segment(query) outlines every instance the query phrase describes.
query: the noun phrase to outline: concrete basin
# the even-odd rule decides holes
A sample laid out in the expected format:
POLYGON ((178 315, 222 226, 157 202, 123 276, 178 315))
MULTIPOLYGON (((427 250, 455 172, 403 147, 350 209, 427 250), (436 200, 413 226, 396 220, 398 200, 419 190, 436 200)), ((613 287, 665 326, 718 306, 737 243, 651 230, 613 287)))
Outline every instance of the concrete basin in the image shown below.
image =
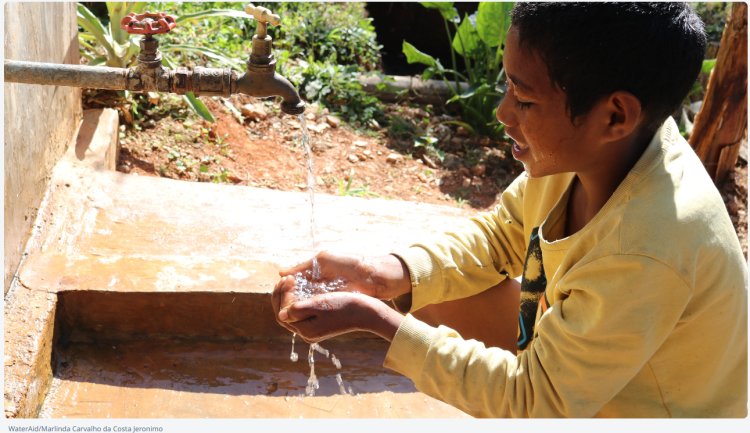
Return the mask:
MULTIPOLYGON (((9 418, 149 418, 424 417, 466 417, 462 412, 416 391, 411 381, 381 367, 388 345, 366 333, 340 337, 322 344, 342 362, 340 371, 324 355, 316 354, 316 372, 321 385, 315 397, 303 397, 310 369, 307 363, 308 346, 298 339, 295 346, 300 361, 290 361, 291 335, 274 322, 269 296, 281 268, 311 256, 308 194, 235 186, 195 183, 123 174, 113 171, 117 132, 117 114, 102 110, 86 112, 78 141, 57 165, 17 279, 5 299, 5 415, 9 418), (342 395, 335 374, 339 373, 354 395, 342 395)), ((448 227, 466 223, 464 211, 456 208, 397 201, 317 195, 316 210, 318 248, 360 255, 383 254, 448 227)))

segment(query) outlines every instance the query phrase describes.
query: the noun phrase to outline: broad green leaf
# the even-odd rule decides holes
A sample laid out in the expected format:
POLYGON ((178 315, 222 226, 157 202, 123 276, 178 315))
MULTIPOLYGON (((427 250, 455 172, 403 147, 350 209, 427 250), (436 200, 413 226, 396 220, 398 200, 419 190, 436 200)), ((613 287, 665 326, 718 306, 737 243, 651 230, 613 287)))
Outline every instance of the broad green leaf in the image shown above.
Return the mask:
POLYGON ((716 59, 707 59, 703 61, 702 65, 701 72, 705 74, 710 74, 713 69, 714 68, 716 63, 716 59))
POLYGON ((124 30, 120 28, 120 22, 127 13, 125 11, 127 7, 127 4, 123 2, 106 2, 110 24, 109 22, 110 32, 114 41, 118 43, 126 42, 128 33, 124 30))
POLYGON ((209 17, 219 17, 242 18, 247 18, 251 19, 254 18, 243 11, 237 10, 215 9, 211 9, 209 10, 201 11, 190 14, 183 15, 176 18, 176 23, 182 23, 201 19, 209 17))
POLYGON ((452 44, 453 49, 458 53, 463 56, 469 55, 477 50, 481 41, 476 30, 472 24, 468 15, 465 16, 458 28, 452 44))
POLYGON ((109 56, 115 57, 114 49, 112 45, 112 41, 108 31, 104 27, 96 16, 87 8, 83 5, 79 3, 77 6, 77 24, 83 28, 87 32, 94 36, 99 43, 108 52, 109 56))
POLYGON ((190 107, 201 117, 206 120, 210 122, 214 122, 215 120, 211 113, 205 105, 195 96, 193 92, 187 92, 184 96, 190 107))
POLYGON ((436 9, 440 12, 444 19, 448 21, 452 21, 457 20, 459 16, 457 11, 452 2, 420 2, 421 5, 427 8, 432 9, 436 9))
POLYGON ((461 126, 468 130, 471 134, 475 134, 475 128, 466 122, 457 120, 450 120, 446 121, 440 122, 440 124, 451 125, 461 126))
POLYGON ((402 46, 402 50, 405 55, 409 64, 418 63, 433 67, 436 66, 436 59, 433 57, 419 50, 411 44, 404 40, 402 46))
POLYGON ((514 3, 506 2, 480 2, 477 15, 477 32, 482 41, 488 46, 492 48, 499 46, 503 44, 510 24, 510 12, 514 3))
POLYGON ((93 66, 104 65, 108 59, 104 56, 98 56, 100 57, 93 58, 88 64, 88 66, 93 66))
POLYGON ((477 86, 473 86, 468 89, 460 95, 456 95, 461 99, 468 99, 476 95, 481 95, 491 89, 489 85, 485 83, 480 84, 482 85, 477 86))

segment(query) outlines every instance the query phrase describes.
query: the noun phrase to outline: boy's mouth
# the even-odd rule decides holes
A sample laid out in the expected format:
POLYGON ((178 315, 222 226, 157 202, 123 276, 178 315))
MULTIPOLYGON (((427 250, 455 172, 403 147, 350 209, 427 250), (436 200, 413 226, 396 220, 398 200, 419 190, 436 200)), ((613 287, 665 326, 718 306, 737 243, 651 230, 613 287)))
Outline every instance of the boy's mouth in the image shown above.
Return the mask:
POLYGON ((528 147, 518 143, 515 139, 512 143, 512 153, 514 158, 517 159, 523 155, 525 154, 528 149, 528 147))

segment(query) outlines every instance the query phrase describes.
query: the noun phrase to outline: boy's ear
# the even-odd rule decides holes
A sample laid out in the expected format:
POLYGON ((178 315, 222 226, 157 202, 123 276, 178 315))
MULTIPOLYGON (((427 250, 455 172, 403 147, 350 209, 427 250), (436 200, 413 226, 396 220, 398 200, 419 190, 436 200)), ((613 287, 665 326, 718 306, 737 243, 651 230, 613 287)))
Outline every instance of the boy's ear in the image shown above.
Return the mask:
POLYGON ((606 117, 602 121, 606 124, 604 132, 605 141, 615 141, 626 137, 635 132, 639 125, 642 117, 642 107, 639 99, 631 93, 626 91, 614 91, 604 102, 603 107, 603 113, 606 117))

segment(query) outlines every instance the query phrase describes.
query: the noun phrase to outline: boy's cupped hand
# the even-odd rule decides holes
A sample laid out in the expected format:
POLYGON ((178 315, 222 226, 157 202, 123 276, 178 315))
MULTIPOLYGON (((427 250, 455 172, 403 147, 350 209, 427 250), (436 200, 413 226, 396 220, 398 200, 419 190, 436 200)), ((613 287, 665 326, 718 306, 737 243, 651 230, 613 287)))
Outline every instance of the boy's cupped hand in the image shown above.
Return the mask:
MULTIPOLYGON (((409 292, 411 287, 408 271, 399 259, 392 255, 367 258, 336 254, 324 251, 314 256, 318 263, 320 273, 317 278, 321 281, 343 280, 343 284, 336 291, 356 292, 379 299, 387 300, 409 292)), ((290 276, 300 272, 312 275, 313 265, 312 258, 289 268, 283 269, 278 273, 283 277, 290 276)))
POLYGON ((318 342, 335 336, 354 331, 373 331, 378 310, 382 302, 372 297, 360 293, 342 292, 334 292, 319 294, 306 299, 298 300, 294 299, 295 280, 291 275, 281 279, 275 288, 272 300, 277 322, 290 331, 298 334, 308 343, 318 342))

